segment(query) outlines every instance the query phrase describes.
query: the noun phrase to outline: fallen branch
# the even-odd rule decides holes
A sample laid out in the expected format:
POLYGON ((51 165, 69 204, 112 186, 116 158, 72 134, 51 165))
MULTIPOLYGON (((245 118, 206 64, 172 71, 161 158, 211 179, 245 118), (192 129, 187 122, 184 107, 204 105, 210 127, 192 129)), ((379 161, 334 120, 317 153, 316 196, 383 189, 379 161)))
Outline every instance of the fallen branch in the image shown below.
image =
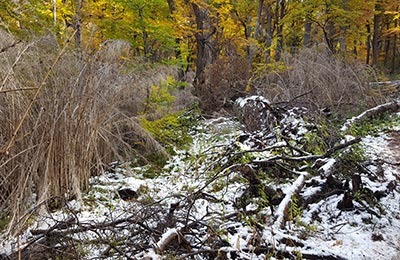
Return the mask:
POLYGON ((386 112, 396 112, 400 110, 400 100, 395 100, 395 101, 379 105, 373 108, 367 110, 362 113, 361 114, 346 121, 344 125, 342 126, 341 131, 344 132, 348 131, 352 126, 363 121, 371 118, 375 116, 380 115, 386 112))
POLYGON ((322 155, 309 155, 293 157, 294 156, 276 156, 269 158, 265 160, 252 161, 252 163, 257 164, 264 164, 266 163, 280 160, 293 161, 299 162, 304 161, 313 161, 319 159, 326 158, 330 156, 337 151, 341 150, 348 147, 361 141, 361 137, 358 137, 340 144, 333 147, 327 150, 327 152, 322 155))
POLYGON ((155 252, 161 255, 162 255, 164 251, 172 242, 176 241, 179 245, 183 245, 184 248, 189 252, 191 252, 191 248, 190 244, 185 238, 181 232, 181 231, 174 228, 168 230, 164 233, 161 238, 156 245, 155 252))
POLYGON ((310 174, 307 172, 300 172, 298 177, 291 187, 286 191, 286 195, 285 196, 279 205, 278 208, 275 213, 276 220, 273 225, 273 230, 278 230, 284 228, 286 218, 288 213, 289 205, 293 196, 294 195, 301 191, 301 190, 304 185, 306 177, 310 174))

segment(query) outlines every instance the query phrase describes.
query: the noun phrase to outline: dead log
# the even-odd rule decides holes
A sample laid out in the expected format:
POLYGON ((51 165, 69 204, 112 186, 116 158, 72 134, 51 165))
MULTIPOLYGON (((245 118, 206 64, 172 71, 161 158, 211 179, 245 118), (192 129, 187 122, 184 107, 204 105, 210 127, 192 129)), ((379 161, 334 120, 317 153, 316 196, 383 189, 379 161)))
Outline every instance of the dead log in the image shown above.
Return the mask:
POLYGON ((391 102, 379 105, 373 108, 369 109, 365 111, 359 115, 348 120, 344 124, 341 129, 342 132, 347 132, 351 127, 352 126, 356 124, 372 118, 373 117, 381 115, 384 113, 389 112, 398 112, 400 109, 400 100, 396 100, 391 102))
POLYGON ((293 196, 301 191, 301 190, 304 185, 306 177, 310 174, 307 172, 300 172, 298 177, 291 187, 286 191, 286 195, 285 196, 279 205, 277 210, 275 214, 276 220, 273 225, 273 230, 278 230, 284 228, 285 223, 285 219, 287 219, 288 209, 289 209, 289 205, 293 196))

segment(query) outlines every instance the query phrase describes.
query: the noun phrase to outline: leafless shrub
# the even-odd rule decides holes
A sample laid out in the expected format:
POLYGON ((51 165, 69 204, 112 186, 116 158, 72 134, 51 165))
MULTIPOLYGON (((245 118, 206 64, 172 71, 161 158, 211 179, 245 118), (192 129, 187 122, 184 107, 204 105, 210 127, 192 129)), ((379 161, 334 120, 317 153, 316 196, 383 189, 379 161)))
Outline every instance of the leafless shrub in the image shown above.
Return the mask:
MULTIPOLYGON (((28 215, 24 214, 38 205, 44 205, 51 200, 57 204, 63 199, 80 198, 82 190, 88 188, 89 176, 99 171, 104 164, 116 159, 126 160, 134 154, 132 143, 143 141, 142 145, 155 153, 166 154, 162 147, 131 118, 143 109, 149 86, 169 74, 172 70, 163 68, 147 69, 132 69, 135 64, 122 63, 115 62, 115 55, 100 53, 87 61, 81 61, 70 51, 62 55, 57 64, 50 70, 51 65, 60 51, 60 47, 54 37, 47 36, 28 43, 21 44, 0 54, 1 87, 0 103, 0 217, 11 215, 9 231, 18 232, 17 223, 23 224, 28 215), (129 125, 128 132, 136 133, 135 140, 120 131, 122 121, 129 125), (50 76, 36 98, 34 94, 49 71, 50 76), (146 80, 151 75, 157 75, 156 79, 146 80), (26 112, 28 116, 21 120, 26 112), (33 100, 32 106, 29 110, 29 105, 33 100), (103 55, 101 60, 98 55, 103 55)), ((111 52, 118 53, 118 48, 112 48, 111 52)))
POLYGON ((229 104, 229 102, 237 98, 245 95, 246 85, 250 76, 250 72, 245 59, 238 56, 223 57, 207 67, 204 73, 204 82, 202 82, 196 86, 196 94, 200 101, 201 108, 206 112, 210 112, 217 111, 225 105, 229 104))
POLYGON ((383 101, 379 91, 374 90, 369 86, 368 82, 374 79, 375 72, 369 67, 357 61, 347 61, 343 58, 339 58, 331 55, 325 52, 320 52, 315 49, 306 49, 297 55, 293 55, 287 54, 283 56, 284 63, 282 68, 262 73, 252 82, 257 92, 266 96, 274 102, 284 102, 288 101, 317 109, 328 108, 334 112, 341 113, 357 112, 361 109, 373 106, 383 101))

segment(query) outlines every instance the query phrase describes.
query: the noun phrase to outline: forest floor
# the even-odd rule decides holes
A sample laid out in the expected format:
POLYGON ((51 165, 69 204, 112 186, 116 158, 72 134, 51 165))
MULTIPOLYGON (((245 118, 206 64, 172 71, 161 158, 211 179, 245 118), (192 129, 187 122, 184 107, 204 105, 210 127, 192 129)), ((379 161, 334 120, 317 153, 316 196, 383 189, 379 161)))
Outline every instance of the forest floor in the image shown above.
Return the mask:
POLYGON ((358 139, 348 134, 338 137, 325 151, 320 147, 309 147, 322 131, 321 126, 305 117, 307 111, 295 108, 286 112, 273 130, 247 132, 235 118, 220 118, 202 121, 191 132, 192 144, 184 149, 177 150, 161 170, 148 166, 137 167, 130 163, 113 163, 108 171, 91 179, 91 188, 83 197, 82 201, 69 201, 62 210, 35 217, 29 228, 17 238, 0 240, 0 259, 100 259, 372 259, 400 260, 400 113, 394 114, 390 120, 396 123, 358 139))

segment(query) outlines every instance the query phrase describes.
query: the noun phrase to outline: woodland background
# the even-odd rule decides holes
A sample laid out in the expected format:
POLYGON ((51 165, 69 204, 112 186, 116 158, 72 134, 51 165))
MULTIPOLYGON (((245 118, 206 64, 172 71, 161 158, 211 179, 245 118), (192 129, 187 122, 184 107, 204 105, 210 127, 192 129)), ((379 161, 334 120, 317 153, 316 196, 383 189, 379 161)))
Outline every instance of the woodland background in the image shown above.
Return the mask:
MULTIPOLYGON (((0 100, 0 218, 16 232, 18 225, 30 218, 28 212, 48 206, 57 208, 66 200, 81 197, 81 191, 88 188, 89 177, 102 171, 113 160, 127 161, 139 157, 139 164, 153 163, 162 165, 169 156, 168 144, 179 142, 181 138, 156 131, 169 125, 184 126, 178 117, 186 109, 193 109, 193 103, 207 116, 231 110, 231 100, 250 94, 262 94, 274 102, 298 102, 316 111, 327 109, 339 119, 378 104, 384 100, 382 90, 368 83, 399 77, 400 49, 399 1, 329 0, 289 1, 255 0, 166 0, 2 0, 0 4, 0 69, 1 73, 0 100)), ((396 89, 392 86, 383 90, 389 94, 396 89)))

